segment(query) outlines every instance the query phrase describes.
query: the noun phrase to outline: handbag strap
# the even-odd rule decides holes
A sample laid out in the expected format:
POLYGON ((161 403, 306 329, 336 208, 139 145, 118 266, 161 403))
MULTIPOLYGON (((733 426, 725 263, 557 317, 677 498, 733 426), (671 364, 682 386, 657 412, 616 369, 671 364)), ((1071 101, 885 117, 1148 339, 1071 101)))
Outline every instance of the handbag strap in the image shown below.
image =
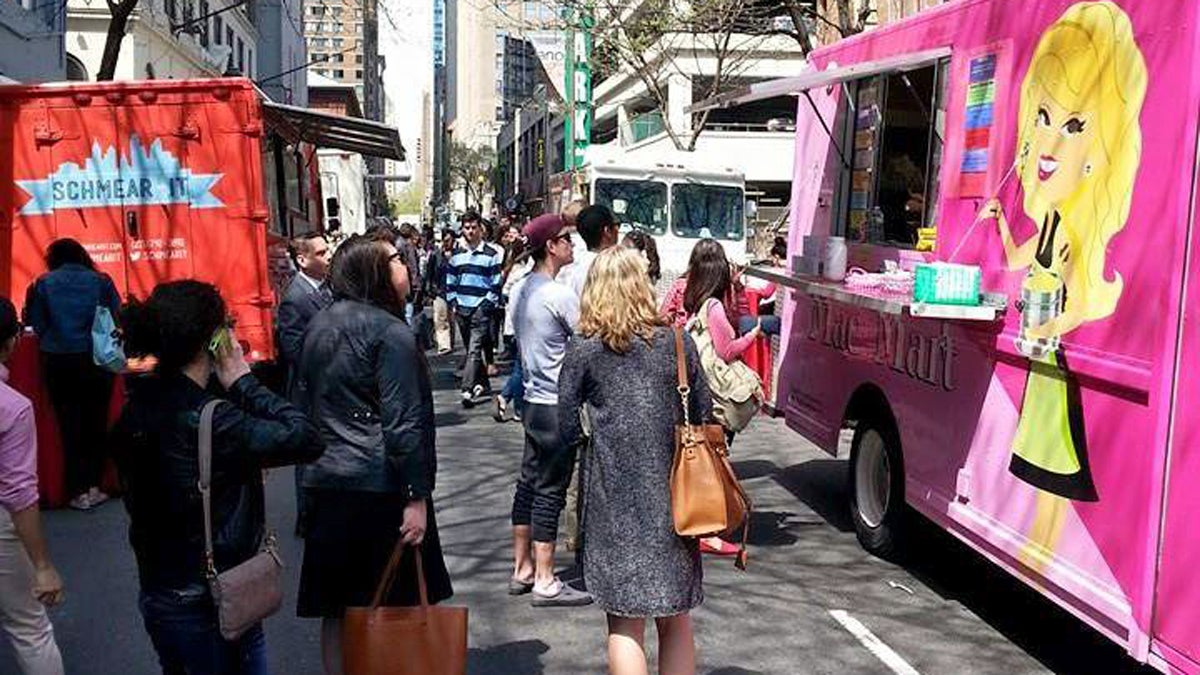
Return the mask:
POLYGON ((205 549, 205 562, 207 575, 211 578, 216 576, 213 547, 211 501, 210 487, 211 481, 212 443, 213 420, 215 409, 222 401, 217 398, 206 403, 200 412, 199 427, 198 452, 199 473, 198 486, 201 495, 203 506, 205 549))
MULTIPOLYGON (((407 548, 402 538, 397 542, 377 587, 371 603, 371 609, 376 609, 381 606, 385 598, 389 594, 398 574, 400 564, 407 548)), ((415 545, 411 547, 415 554, 420 605, 423 610, 428 609, 428 602, 426 582, 423 567, 423 559, 421 545, 415 545)))
POLYGON ((680 396, 685 428, 690 431, 691 426, 689 404, 690 387, 687 372, 686 353, 684 347, 683 335, 681 327, 675 326, 674 330, 678 385, 677 390, 680 396))

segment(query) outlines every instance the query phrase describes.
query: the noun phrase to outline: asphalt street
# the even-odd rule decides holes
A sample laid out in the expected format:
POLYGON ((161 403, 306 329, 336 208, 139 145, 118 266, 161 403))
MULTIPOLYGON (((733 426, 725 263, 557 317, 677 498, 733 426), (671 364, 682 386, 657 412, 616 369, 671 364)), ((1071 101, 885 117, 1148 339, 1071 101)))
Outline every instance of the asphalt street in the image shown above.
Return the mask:
MULTIPOLYGON (((912 559, 903 568, 874 558, 858 547, 846 508, 846 463, 823 454, 775 420, 762 418, 737 439, 733 451, 737 469, 755 502, 750 569, 739 573, 727 559, 706 559, 706 601, 695 614, 701 673, 732 675, 759 673, 923 673, 928 674, 1145 673, 1112 644, 944 534, 922 527, 912 559), (852 631, 866 629, 885 645, 883 658, 869 650, 852 631)), ((439 466, 436 510, 456 594, 450 603, 470 607, 470 672, 481 674, 596 673, 605 671, 603 614, 596 608, 536 609, 504 592, 510 570, 509 507, 523 440, 519 424, 495 424, 487 406, 464 411, 457 401, 451 360, 435 360, 439 466)), ((69 674, 140 675, 159 672, 136 607, 136 574, 122 504, 113 501, 92 513, 57 511, 44 514, 52 552, 68 586, 67 602, 51 614, 69 674)), ((302 543, 291 536, 294 503, 291 472, 279 469, 268 477, 269 520, 280 532, 288 563, 285 608, 266 623, 268 649, 275 674, 320 674, 318 623, 294 617, 302 543)), ((6 642, 0 640, 0 674, 18 672, 6 642)))

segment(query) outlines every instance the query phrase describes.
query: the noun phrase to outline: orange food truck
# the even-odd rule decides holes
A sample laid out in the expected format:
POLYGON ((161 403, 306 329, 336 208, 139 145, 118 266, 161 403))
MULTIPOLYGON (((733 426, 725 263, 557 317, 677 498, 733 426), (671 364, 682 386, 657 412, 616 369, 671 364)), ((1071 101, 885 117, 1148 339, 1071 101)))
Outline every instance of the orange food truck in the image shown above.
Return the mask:
MULTIPOLYGON (((0 291, 21 309, 27 288, 45 270, 44 251, 54 239, 76 238, 89 251, 99 270, 111 276, 122 297, 146 297, 158 282, 194 277, 217 285, 236 319, 236 333, 251 361, 270 361, 274 356, 272 323, 276 294, 289 272, 284 243, 288 238, 322 227, 322 212, 315 147, 330 147, 396 159, 404 157, 397 130, 378 123, 272 103, 246 78, 0 86, 0 291)), ((62 503, 58 442, 40 384, 34 339, 26 339, 12 362, 13 383, 33 399, 38 413, 43 498, 50 504, 62 503)))

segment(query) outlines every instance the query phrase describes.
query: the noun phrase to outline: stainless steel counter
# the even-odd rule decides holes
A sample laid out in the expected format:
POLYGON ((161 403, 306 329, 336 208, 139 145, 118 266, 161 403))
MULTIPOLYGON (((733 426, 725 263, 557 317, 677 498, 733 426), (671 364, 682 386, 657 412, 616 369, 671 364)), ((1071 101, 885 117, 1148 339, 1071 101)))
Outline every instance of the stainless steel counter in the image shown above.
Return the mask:
POLYGON ((977 306, 939 305, 915 302, 910 297, 878 291, 854 289, 847 288, 844 284, 817 277, 801 276, 782 268, 768 267, 749 267, 745 273, 809 295, 888 314, 913 316, 923 318, 980 321, 995 321, 1005 314, 1008 298, 1001 294, 985 294, 983 303, 977 306))

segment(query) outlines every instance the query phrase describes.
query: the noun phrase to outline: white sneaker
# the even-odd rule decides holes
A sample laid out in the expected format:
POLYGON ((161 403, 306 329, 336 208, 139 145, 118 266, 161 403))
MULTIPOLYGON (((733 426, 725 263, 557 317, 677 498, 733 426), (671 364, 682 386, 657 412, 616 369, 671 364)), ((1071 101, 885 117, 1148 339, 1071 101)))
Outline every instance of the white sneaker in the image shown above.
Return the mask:
POLYGON ((69 501, 70 508, 82 511, 90 511, 93 507, 89 493, 82 493, 69 501))
POLYGON ((474 405, 474 397, 470 391, 463 391, 461 394, 461 403, 464 408, 472 408, 474 405))
POLYGON ((480 384, 473 386, 472 393, 473 398, 477 398, 483 395, 486 390, 484 386, 480 384))
POLYGON ((110 499, 109 495, 102 491, 97 487, 92 487, 89 491, 88 495, 89 501, 92 507, 98 506, 104 503, 110 499))

